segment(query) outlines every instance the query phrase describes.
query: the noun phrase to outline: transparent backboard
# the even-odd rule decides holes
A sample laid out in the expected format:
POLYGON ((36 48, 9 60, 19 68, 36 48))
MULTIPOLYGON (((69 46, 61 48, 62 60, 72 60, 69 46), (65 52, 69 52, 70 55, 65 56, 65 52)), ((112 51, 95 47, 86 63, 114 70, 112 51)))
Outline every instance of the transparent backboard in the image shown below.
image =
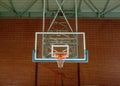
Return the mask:
POLYGON ((58 54, 65 54, 65 56, 64 61, 67 62, 88 62, 88 53, 86 49, 85 38, 85 33, 83 32, 36 32, 35 35, 35 50, 33 50, 33 56, 32 58, 33 62, 56 62, 58 60, 55 56, 56 52, 58 54))

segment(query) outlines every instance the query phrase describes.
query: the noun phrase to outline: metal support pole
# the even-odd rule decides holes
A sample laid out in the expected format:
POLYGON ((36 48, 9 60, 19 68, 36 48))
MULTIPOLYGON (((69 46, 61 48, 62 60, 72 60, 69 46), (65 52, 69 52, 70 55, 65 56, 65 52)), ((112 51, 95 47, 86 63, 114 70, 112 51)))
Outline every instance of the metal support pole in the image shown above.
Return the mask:
MULTIPOLYGON (((45 5, 46 1, 47 0, 43 0, 43 21, 42 32, 46 31, 45 30, 45 14, 46 10, 45 12, 46 8, 45 7, 46 3, 45 5)), ((44 56, 44 34, 42 34, 42 40, 43 38, 42 43, 42 59, 44 56)))
MULTIPOLYGON (((78 32, 78 3, 77 2, 79 1, 75 0, 75 19, 76 27, 75 25, 76 29, 76 32, 78 32)), ((80 71, 79 67, 80 67, 79 63, 77 64, 78 76, 78 86, 80 86, 80 71)), ((77 47, 75 47, 76 49, 77 50, 73 52, 77 52, 77 58, 78 56, 78 50, 79 52, 78 47, 78 35, 77 36, 76 34, 75 39, 76 37, 77 47)))
POLYGON ((43 0, 43 21, 42 32, 46 31, 45 30, 45 1, 47 0, 43 0))
MULTIPOLYGON (((77 0, 75 0, 75 20, 76 26, 75 26, 76 28, 76 32, 78 32, 78 8, 77 4, 78 6, 77 0)), ((78 45, 78 36, 78 35, 74 36, 76 37, 76 41, 78 45)), ((78 46, 76 48, 77 52, 76 50, 77 54, 77 58, 78 56, 78 46)))
POLYGON ((78 32, 78 11, 77 8, 78 10, 77 6, 78 7, 77 4, 78 4, 77 1, 78 0, 75 0, 75 18, 76 28, 76 32, 78 32))

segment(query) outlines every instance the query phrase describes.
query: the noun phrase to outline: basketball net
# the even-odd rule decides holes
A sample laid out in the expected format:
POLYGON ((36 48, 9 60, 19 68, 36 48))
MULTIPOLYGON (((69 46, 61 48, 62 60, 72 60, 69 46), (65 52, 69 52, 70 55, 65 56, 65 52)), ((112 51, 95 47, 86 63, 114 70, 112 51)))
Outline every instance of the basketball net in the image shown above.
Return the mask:
POLYGON ((65 60, 64 59, 66 58, 67 54, 66 52, 58 53, 60 52, 56 52, 55 51, 54 56, 58 58, 57 59, 58 68, 63 68, 63 67, 65 60))

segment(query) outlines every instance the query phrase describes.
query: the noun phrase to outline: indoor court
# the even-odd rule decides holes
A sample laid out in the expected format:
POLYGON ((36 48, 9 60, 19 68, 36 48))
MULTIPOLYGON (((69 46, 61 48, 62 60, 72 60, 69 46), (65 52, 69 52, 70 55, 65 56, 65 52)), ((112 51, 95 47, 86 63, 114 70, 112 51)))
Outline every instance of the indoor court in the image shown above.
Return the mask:
POLYGON ((0 0, 0 86, 120 86, 120 0, 0 0))

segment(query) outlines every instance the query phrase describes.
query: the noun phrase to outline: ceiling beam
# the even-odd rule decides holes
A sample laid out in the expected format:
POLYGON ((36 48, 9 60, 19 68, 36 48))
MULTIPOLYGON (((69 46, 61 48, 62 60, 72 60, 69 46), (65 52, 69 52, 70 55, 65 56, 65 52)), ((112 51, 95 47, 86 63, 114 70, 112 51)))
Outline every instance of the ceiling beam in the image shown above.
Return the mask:
MULTIPOLYGON (((46 5, 47 3, 47 11, 51 10, 49 8, 49 4, 48 0, 45 1, 47 1, 46 5)), ((42 1, 43 1, 44 0, 42 0, 42 1)), ((43 4, 42 3, 42 5, 43 5, 43 4)))
POLYGON ((5 3, 1 1, 0 2, 0 6, 1 6, 9 11, 14 12, 12 8, 13 7, 11 7, 5 3))
POLYGON ((12 11, 17 15, 17 12, 14 6, 13 1, 14 0, 9 0, 9 2, 11 6, 12 11))
POLYGON ((19 15, 20 17, 26 13, 38 0, 33 0, 28 6, 25 10, 24 8, 24 11, 19 15))
POLYGON ((108 10, 102 13, 102 15, 104 15, 111 12, 112 11, 118 8, 119 6, 120 8, 120 2, 119 4, 108 10))
POLYGON ((89 2, 97 12, 101 12, 99 10, 94 4, 91 0, 88 0, 89 2))
POLYGON ((92 12, 96 12, 90 4, 85 0, 83 0, 86 5, 90 8, 92 12))
POLYGON ((107 0, 105 4, 104 9, 103 8, 102 12, 106 11, 107 8, 110 2, 110 0, 107 0))
POLYGON ((79 0, 78 11, 79 12, 81 12, 82 1, 84 0, 79 0))

